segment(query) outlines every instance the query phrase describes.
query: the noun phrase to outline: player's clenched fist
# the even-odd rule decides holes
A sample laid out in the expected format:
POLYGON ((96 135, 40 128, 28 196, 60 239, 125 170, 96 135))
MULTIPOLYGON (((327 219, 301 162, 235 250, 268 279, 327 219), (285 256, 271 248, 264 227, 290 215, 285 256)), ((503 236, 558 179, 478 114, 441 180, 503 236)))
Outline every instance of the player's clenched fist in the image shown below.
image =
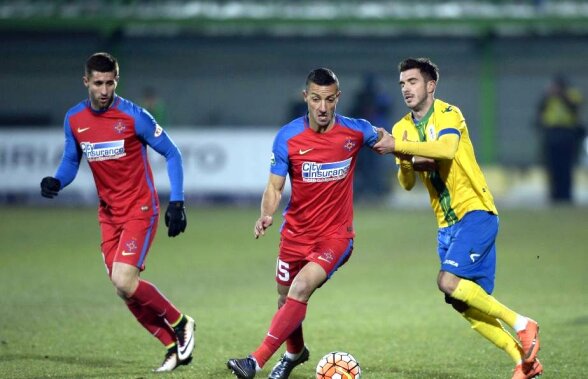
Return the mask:
POLYGON ((187 221, 185 212, 184 203, 183 201, 170 201, 167 209, 165 215, 165 224, 168 228, 168 237, 174 237, 185 231, 187 225, 187 221))
POLYGON ((51 177, 44 177, 40 183, 41 191, 41 196, 48 198, 52 198, 58 195, 58 193, 61 188, 61 184, 59 180, 55 178, 51 177))
POLYGON ((256 239, 261 235, 265 235, 265 230, 270 227, 273 223, 273 217, 271 216, 266 216, 268 215, 260 217, 257 221, 256 221, 254 230, 254 234, 256 239))
POLYGON ((378 135, 377 143, 371 148, 379 154, 386 154, 395 152, 395 139, 392 135, 382 128, 376 128, 378 135))

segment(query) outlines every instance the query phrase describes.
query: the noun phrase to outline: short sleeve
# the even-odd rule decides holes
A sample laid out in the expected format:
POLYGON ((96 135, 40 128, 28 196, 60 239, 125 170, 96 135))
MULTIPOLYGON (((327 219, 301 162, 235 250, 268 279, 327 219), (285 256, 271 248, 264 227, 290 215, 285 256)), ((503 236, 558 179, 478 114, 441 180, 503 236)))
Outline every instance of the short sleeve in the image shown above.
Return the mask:
POLYGON ((276 136, 273 144, 272 151, 270 159, 270 172, 273 174, 285 177, 289 170, 289 163, 288 152, 287 139, 285 134, 282 129, 276 136))
POLYGON ((465 120, 459 108, 453 106, 449 106, 442 111, 438 126, 437 139, 446 134, 456 134, 460 137, 465 127, 465 120))

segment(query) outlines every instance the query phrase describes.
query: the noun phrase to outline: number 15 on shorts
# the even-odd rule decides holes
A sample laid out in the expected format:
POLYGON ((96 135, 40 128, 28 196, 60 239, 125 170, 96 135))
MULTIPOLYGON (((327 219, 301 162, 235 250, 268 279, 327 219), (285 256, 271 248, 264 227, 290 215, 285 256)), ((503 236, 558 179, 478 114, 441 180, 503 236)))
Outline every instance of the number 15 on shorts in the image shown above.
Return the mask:
POLYGON ((284 262, 279 259, 277 260, 276 271, 276 277, 281 281, 285 282, 289 282, 290 278, 290 274, 289 270, 290 266, 287 262, 284 262))

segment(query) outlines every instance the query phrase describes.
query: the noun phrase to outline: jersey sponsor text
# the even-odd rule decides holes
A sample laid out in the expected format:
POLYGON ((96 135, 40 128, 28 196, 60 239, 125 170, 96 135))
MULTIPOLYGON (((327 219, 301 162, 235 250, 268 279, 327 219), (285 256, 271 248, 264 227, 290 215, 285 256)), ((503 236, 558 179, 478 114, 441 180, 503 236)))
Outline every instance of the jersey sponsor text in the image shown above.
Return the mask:
POLYGON ((88 162, 97 161, 107 160, 112 159, 117 159, 126 155, 124 144, 124 140, 118 140, 116 141, 112 141, 95 143, 87 142, 81 142, 80 146, 88 161, 88 162))
POLYGON ((349 158, 343 161, 326 163, 306 162, 302 163, 302 179, 306 182, 322 182, 340 180, 346 177, 349 171, 352 159, 353 158, 349 158))

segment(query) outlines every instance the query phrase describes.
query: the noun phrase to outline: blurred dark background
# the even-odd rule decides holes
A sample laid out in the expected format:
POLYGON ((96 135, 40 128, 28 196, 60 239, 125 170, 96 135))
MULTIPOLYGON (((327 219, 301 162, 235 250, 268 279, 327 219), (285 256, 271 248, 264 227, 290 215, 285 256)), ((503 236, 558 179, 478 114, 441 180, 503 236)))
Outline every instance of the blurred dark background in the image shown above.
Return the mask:
MULTIPOLYGON (((2 100, 0 104, 0 127, 6 130, 33 128, 60 129, 65 111, 88 94, 81 83, 85 58, 96 51, 109 51, 118 58, 122 68, 118 93, 148 108, 172 135, 174 130, 267 129, 274 133, 280 126, 305 112, 299 105, 307 72, 322 65, 333 69, 339 77, 343 93, 337 110, 340 114, 365 118, 386 129, 407 112, 399 93, 397 63, 406 57, 428 56, 440 66, 441 78, 436 96, 460 107, 466 118, 481 164, 525 172, 541 165, 541 135, 537 117, 539 103, 554 76, 561 75, 582 94, 588 93, 588 4, 584 1, 422 1, 416 4, 411 1, 284 1, 120 1, 91 4, 85 1, 7 1, 0 3, 0 42, 2 100)), ((392 167, 366 157, 376 174, 361 180, 356 192, 377 197, 391 190, 391 180, 376 181, 392 167)), ((584 147, 579 150, 576 168, 586 170, 584 147)), ((585 121, 585 105, 580 106, 580 117, 585 121)))

